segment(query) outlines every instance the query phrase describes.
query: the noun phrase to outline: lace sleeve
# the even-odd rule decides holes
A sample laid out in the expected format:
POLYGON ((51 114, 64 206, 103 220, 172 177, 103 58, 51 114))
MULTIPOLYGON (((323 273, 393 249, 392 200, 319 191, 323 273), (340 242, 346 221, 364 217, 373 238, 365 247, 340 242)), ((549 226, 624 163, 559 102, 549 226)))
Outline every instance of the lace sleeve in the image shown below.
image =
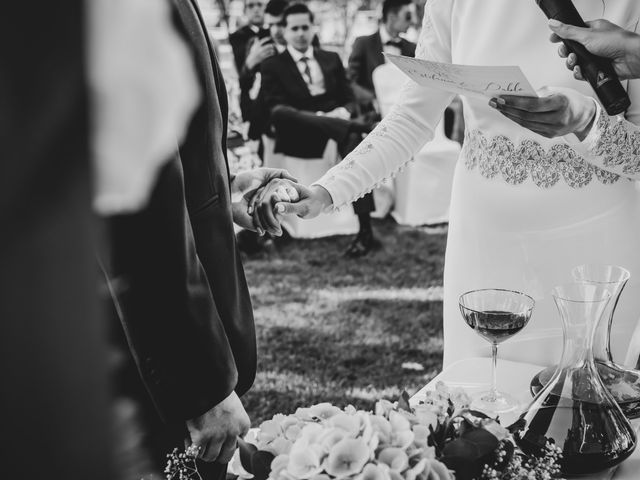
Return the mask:
POLYGON ((567 138, 568 143, 589 163, 597 167, 621 176, 640 181, 640 126, 640 83, 635 80, 629 82, 628 92, 632 102, 631 106, 624 116, 620 115, 611 117, 607 115, 603 108, 599 104, 596 120, 589 134, 581 143, 574 138, 567 138))
MULTIPOLYGON (((403 87, 400 99, 380 123, 363 141, 356 149, 315 183, 324 187, 331 195, 334 209, 338 209, 371 191, 381 183, 399 173, 426 142, 433 138, 435 128, 441 118, 445 108, 451 101, 454 95, 433 89, 420 86, 408 80, 403 87)), ((427 0, 421 33, 415 57, 443 62, 451 62, 451 12, 453 0, 427 0)))

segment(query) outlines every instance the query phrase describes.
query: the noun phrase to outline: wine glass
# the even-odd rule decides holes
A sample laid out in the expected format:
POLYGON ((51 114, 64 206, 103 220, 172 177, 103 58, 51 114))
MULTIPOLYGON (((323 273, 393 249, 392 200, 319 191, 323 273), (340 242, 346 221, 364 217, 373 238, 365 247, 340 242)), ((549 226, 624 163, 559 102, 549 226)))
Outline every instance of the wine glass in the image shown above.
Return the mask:
POLYGON ((503 289, 479 289, 462 294, 459 299, 459 306, 463 317, 467 324, 483 338, 492 344, 492 381, 490 390, 481 393, 473 399, 471 407, 490 415, 511 411, 518 407, 519 403, 515 398, 503 392, 499 392, 496 387, 496 369, 498 344, 511 337, 524 328, 530 319, 535 302, 530 296, 520 292, 503 289))

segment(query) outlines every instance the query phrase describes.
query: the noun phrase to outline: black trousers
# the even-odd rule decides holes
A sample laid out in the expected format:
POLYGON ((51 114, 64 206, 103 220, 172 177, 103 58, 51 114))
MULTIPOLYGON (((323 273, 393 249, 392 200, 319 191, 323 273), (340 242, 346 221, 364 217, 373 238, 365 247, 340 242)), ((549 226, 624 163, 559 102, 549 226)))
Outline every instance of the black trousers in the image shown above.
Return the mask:
POLYGON ((351 122, 343 119, 320 116, 312 112, 301 110, 288 106, 281 106, 274 107, 271 116, 271 121, 275 129, 276 137, 275 152, 300 158, 317 158, 322 156, 326 147, 328 140, 332 139, 337 142, 340 153, 349 148, 351 143, 349 138, 351 122))

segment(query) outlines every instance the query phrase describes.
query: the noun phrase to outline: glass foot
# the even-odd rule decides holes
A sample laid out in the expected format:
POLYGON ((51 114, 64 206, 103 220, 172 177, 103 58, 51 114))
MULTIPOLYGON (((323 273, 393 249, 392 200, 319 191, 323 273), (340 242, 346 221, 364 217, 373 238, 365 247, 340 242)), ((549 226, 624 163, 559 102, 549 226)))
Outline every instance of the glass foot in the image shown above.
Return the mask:
POLYGON ((500 392, 485 391, 478 394, 474 397, 470 405, 471 409, 479 411, 493 417, 493 416, 516 410, 520 407, 520 402, 512 396, 506 393, 500 392))

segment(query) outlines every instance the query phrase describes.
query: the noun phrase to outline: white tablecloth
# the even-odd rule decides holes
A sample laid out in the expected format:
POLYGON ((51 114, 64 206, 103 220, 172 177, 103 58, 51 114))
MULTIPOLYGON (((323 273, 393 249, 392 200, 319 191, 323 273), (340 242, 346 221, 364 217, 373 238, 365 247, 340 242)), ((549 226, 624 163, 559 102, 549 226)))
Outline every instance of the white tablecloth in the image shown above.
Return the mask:
MULTIPOLYGON (((428 384, 412 397, 412 402, 418 401, 422 396, 424 391, 434 389, 437 382, 442 381, 450 387, 463 387, 470 395, 489 389, 491 371, 489 358, 470 358, 452 364, 438 375, 428 384)), ((501 423, 506 426, 512 423, 526 407, 532 398, 529 392, 529 384, 532 377, 543 368, 541 366, 504 360, 499 360, 497 374, 498 389, 509 393, 520 401, 522 410, 509 414, 501 415, 501 423)), ((640 449, 636 449, 632 456, 628 459, 614 472, 608 472, 581 478, 585 480, 640 480, 640 449)), ((637 432, 640 423, 637 419, 633 422, 637 432)))

